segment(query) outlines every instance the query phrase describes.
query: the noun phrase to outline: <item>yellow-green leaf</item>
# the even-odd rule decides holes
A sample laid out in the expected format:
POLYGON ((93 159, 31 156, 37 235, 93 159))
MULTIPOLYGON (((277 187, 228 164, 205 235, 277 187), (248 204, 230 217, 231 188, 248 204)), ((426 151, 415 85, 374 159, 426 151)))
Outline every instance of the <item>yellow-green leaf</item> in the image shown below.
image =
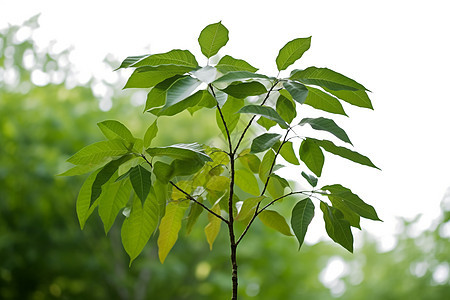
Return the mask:
POLYGON ((283 234, 288 236, 292 236, 291 230, 284 217, 282 216, 277 212, 272 210, 264 210, 258 215, 259 219, 263 222, 263 224, 278 231, 283 234))

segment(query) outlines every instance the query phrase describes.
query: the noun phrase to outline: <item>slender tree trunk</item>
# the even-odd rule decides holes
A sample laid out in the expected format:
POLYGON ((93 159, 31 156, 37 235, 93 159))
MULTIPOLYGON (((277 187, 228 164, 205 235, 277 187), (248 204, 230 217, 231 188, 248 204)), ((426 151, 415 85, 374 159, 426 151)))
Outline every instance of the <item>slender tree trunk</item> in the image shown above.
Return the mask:
POLYGON ((237 271, 238 267, 237 264, 236 253, 237 245, 231 245, 231 254, 232 274, 232 300, 237 300, 238 290, 238 275, 237 271))
POLYGON ((230 186, 229 209, 229 224, 228 222, 230 240, 231 252, 230 256, 231 260, 232 270, 232 300, 237 300, 238 294, 238 286, 237 263, 237 245, 234 230, 234 215, 233 217, 234 209, 233 211, 234 205, 233 201, 234 191, 235 169, 235 159, 231 144, 230 145, 230 156, 231 178, 230 186))

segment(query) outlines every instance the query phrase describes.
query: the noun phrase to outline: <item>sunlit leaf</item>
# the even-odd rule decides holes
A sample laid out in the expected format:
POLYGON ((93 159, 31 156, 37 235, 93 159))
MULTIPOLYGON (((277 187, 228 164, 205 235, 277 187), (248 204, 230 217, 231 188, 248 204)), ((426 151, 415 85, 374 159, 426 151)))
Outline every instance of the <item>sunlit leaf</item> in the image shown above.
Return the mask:
POLYGON ((307 85, 308 94, 304 103, 313 107, 317 109, 336 114, 346 115, 346 114, 341 104, 338 99, 318 89, 308 86, 307 85))
POLYGON ((308 227, 314 216, 314 205, 310 198, 308 198, 298 202, 294 207, 292 211, 291 224, 293 231, 299 242, 299 250, 303 243, 308 227))
POLYGON ((254 174, 250 171, 246 169, 240 169, 235 171, 235 184, 245 192, 250 194, 256 196, 260 195, 260 193, 257 180, 254 174))
POLYGON ((270 174, 270 179, 267 186, 267 190, 269 193, 273 198, 278 198, 284 195, 285 194, 284 192, 285 188, 289 186, 286 180, 275 174, 270 174))
POLYGON ((255 72, 259 69, 255 68, 245 61, 240 59, 236 59, 228 55, 223 56, 221 59, 216 66, 216 67, 220 72, 225 74, 226 73, 236 71, 242 71, 255 72))
POLYGON ((148 128, 145 133, 144 138, 144 148, 148 148, 151 144, 152 141, 156 136, 158 132, 157 121, 156 119, 148 128))
POLYGON ((314 129, 319 130, 326 131, 334 135, 338 138, 345 142, 352 144, 349 138, 344 130, 336 124, 333 120, 321 117, 317 118, 305 118, 300 121, 299 125, 303 125, 308 124, 314 129))
POLYGON ((107 138, 110 140, 119 139, 123 139, 129 142, 134 142, 134 138, 132 134, 127 127, 118 121, 114 120, 108 120, 101 122, 97 123, 102 132, 105 136, 107 138))
POLYGON ((76 205, 76 210, 81 229, 83 229, 86 222, 89 217, 92 213, 95 208, 98 204, 98 202, 94 202, 91 206, 91 199, 92 185, 97 175, 100 170, 98 170, 89 175, 89 176, 85 181, 82 186, 78 194, 76 205))
POLYGON ((213 82, 216 79, 217 75, 217 69, 214 67, 210 66, 206 66, 190 73, 196 78, 207 84, 209 84, 213 82))
POLYGON ((288 162, 294 165, 298 165, 300 164, 293 148, 293 143, 288 141, 289 142, 285 142, 280 151, 280 155, 288 162))
POLYGON ((127 68, 139 61, 146 57, 150 56, 148 55, 142 55, 138 56, 128 56, 121 64, 118 68, 113 71, 115 71, 122 68, 127 68))
MULTIPOLYGON (((210 247, 210 250, 212 250, 213 244, 216 238, 220 231, 221 224, 222 220, 213 215, 209 213, 208 218, 209 222, 205 228, 205 233, 208 243, 210 247)), ((210 209, 214 212, 219 215, 220 215, 220 206, 216 204, 210 209)))
POLYGON ((114 222, 119 211, 126 206, 130 196, 131 188, 132 188, 130 182, 127 180, 123 180, 117 182, 111 183, 106 190, 104 194, 99 200, 99 207, 98 211, 101 219, 104 225, 105 233, 108 233, 114 222))
POLYGON ((126 154, 129 150, 123 141, 119 140, 109 140, 107 141, 103 141, 92 144, 83 148, 67 160, 69 162, 76 165, 85 165, 101 163, 106 158, 120 156, 126 154))
POLYGON ((299 152, 300 158, 315 175, 319 177, 321 176, 322 170, 324 163, 324 156, 320 148, 313 140, 309 139, 305 139, 302 143, 300 147, 300 151, 299 152))
POLYGON ((211 24, 207 26, 202 30, 198 39, 199 44, 201 48, 202 53, 208 58, 218 53, 219 50, 224 46, 225 46, 228 41, 228 31, 226 27, 219 22, 217 23, 211 24))
POLYGON ((123 89, 132 88, 149 88, 154 86, 163 81, 176 75, 182 75, 195 69, 191 67, 170 64, 169 65, 149 66, 143 66, 136 69, 129 78, 126 84, 123 89))
POLYGON ((166 65, 172 64, 173 65, 187 66, 193 68, 199 67, 194 55, 190 51, 186 50, 175 49, 168 52, 150 55, 143 58, 131 65, 131 67, 151 66, 166 65))
POLYGON ((178 238, 178 234, 181 228, 181 222, 183 218, 185 211, 188 206, 188 202, 186 201, 177 202, 173 201, 168 203, 164 217, 161 220, 159 227, 159 235, 157 243, 158 245, 158 253, 161 263, 164 263, 165 259, 175 243, 178 238))
POLYGON ((207 182, 206 187, 208 189, 214 191, 223 191, 229 188, 230 183, 230 179, 228 177, 222 176, 214 176, 207 182))
POLYGON ((255 209, 258 203, 262 201, 265 197, 264 196, 261 196, 257 197, 249 198, 245 200, 244 200, 242 205, 236 218, 237 221, 241 221, 245 220, 253 215, 255 211, 255 209))
POLYGON ((340 91, 335 91, 327 89, 324 89, 329 93, 350 104, 360 107, 366 108, 373 109, 372 103, 367 94, 365 90, 351 91, 342 90, 340 91))
POLYGON ((158 161, 153 164, 153 173, 155 174, 156 178, 162 182, 167 184, 172 177, 173 177, 174 169, 171 165, 165 163, 160 161, 158 161))
POLYGON ((167 91, 165 104, 160 113, 169 108, 175 105, 190 96, 197 88, 202 82, 197 79, 188 76, 176 80, 168 89, 167 91))
POLYGON ((130 258, 130 265, 137 256, 141 253, 152 234, 156 229, 158 222, 158 205, 154 193, 151 193, 142 206, 141 201, 135 197, 133 201, 133 205, 129 217, 123 222, 121 232, 122 242, 125 250, 130 258))
POLYGON ((271 128, 277 124, 277 122, 273 121, 261 116, 261 117, 258 118, 257 124, 261 125, 264 128, 268 131, 271 128))
POLYGON ((261 161, 256 155, 248 153, 239 157, 240 161, 250 170, 254 173, 258 173, 261 162, 261 161))
POLYGON ((304 53, 310 48, 311 41, 311 37, 306 38, 298 38, 293 40, 289 42, 280 50, 276 60, 277 67, 279 71, 284 70, 291 65, 296 61, 301 58, 304 53))
POLYGON ((243 81, 251 79, 269 79, 269 77, 265 75, 255 73, 247 71, 233 71, 235 72, 230 72, 216 79, 213 83, 229 83, 237 81, 243 81))
POLYGON ((130 180, 133 188, 136 194, 143 203, 147 197, 148 193, 150 192, 151 182, 151 173, 146 169, 140 165, 138 165, 130 170, 130 180))
POLYGON ((186 76, 176 75, 174 76, 169 78, 157 84, 152 88, 148 94, 144 111, 148 111, 154 108, 162 107, 165 103, 166 99, 167 89, 177 80, 186 76))
POLYGON ((68 170, 62 173, 57 175, 58 176, 73 176, 80 175, 84 174, 89 173, 97 169, 101 168, 101 164, 90 164, 86 165, 79 165, 75 166, 68 170))
MULTIPOLYGON (((237 112, 244 104, 243 99, 240 99, 229 96, 227 100, 221 109, 222 114, 226 123, 230 135, 236 127, 239 121, 240 116, 237 112)), ((225 138, 227 138, 226 130, 221 116, 219 110, 216 110, 216 122, 218 126, 225 138)))
POLYGON ((264 156, 261 162, 259 169, 259 176, 262 181, 265 182, 270 174, 269 173, 271 167, 275 159, 275 154, 273 150, 269 149, 264 156))
POLYGON ((339 73, 329 69, 325 68, 310 67, 304 70, 294 70, 291 74, 290 79, 294 80, 298 80, 302 82, 302 83, 315 85, 332 90, 336 91, 343 90, 349 90, 353 91, 360 90, 367 90, 364 86, 349 78, 339 73))
POLYGON ((283 234, 288 236, 292 236, 291 230, 284 217, 282 216, 277 212, 272 210, 267 210, 267 209, 263 211, 262 211, 258 216, 261 221, 265 225, 278 231, 283 234))

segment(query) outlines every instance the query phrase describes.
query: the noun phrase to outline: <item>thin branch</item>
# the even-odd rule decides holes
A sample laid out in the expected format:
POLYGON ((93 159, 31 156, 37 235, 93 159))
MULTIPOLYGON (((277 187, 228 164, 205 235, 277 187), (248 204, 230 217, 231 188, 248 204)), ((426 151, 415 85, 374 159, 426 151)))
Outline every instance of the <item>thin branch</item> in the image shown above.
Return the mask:
POLYGON ((227 224, 230 222, 224 218, 220 215, 216 213, 202 203, 198 201, 192 196, 188 193, 176 185, 174 182, 170 181, 168 182, 178 190, 184 194, 185 194, 188 199, 194 202, 202 207, 206 210, 211 214, 220 219, 227 224))
MULTIPOLYGON (((236 153, 246 133, 251 125, 253 121, 256 117, 256 115, 254 115, 249 121, 247 125, 241 135, 233 151, 233 154, 236 153)), ((267 93, 267 94, 261 104, 262 107, 268 99, 270 94, 278 83, 280 81, 277 79, 267 93)))
POLYGON ((228 154, 230 157, 233 153, 232 149, 233 151, 231 140, 231 136, 227 125, 223 114, 216 96, 212 85, 210 83, 209 85, 210 89, 213 96, 216 101, 216 106, 220 115, 222 121, 226 132, 229 147, 229 151, 230 151, 228 154))

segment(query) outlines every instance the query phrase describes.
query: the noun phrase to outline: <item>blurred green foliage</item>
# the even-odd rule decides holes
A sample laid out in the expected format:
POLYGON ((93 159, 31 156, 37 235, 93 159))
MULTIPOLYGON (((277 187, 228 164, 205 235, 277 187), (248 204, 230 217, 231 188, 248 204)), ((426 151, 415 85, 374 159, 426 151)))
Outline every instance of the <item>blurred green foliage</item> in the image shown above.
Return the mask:
MULTIPOLYGON (((83 178, 62 178, 54 176, 67 168, 65 160, 82 147, 100 138, 100 133, 95 124, 106 119, 118 119, 141 135, 152 120, 141 112, 141 108, 130 104, 130 93, 120 92, 121 81, 110 83, 93 78, 86 84, 78 85, 68 63, 68 51, 55 53, 48 49, 38 49, 31 38, 18 39, 18 31, 24 28, 32 32, 37 28, 37 19, 33 18, 20 26, 12 26, 0 32, 0 299, 221 299, 229 293, 229 251, 224 230, 218 237, 214 251, 210 252, 202 229, 207 221, 204 214, 187 242, 182 236, 164 265, 158 263, 154 237, 140 257, 128 269, 128 258, 121 246, 119 228, 114 226, 106 238, 98 217, 92 217, 90 226, 81 232, 75 212, 75 198, 83 178), (105 86, 112 96, 105 100, 112 101, 112 108, 106 112, 99 110, 100 99, 94 95, 93 87, 99 84, 105 86), (46 74, 44 83, 39 75, 46 74)), ((444 299, 450 294, 449 277, 449 206, 443 208, 444 214, 434 227, 417 236, 411 235, 417 221, 403 223, 403 230, 398 235, 398 244, 393 250, 383 253, 377 252, 377 243, 369 236, 365 237, 364 246, 352 256, 330 243, 321 242, 313 246, 305 245, 301 252, 295 251, 297 245, 294 238, 280 237, 278 233, 256 226, 243 243, 239 259, 240 265, 240 293, 243 299, 332 299, 333 295, 345 299, 444 299), (338 257, 347 271, 324 284, 319 280, 338 257)), ((168 123, 162 117, 158 125, 162 129, 157 142, 162 145, 183 142, 201 141, 219 135, 219 130, 203 124, 215 124, 215 115, 207 112, 199 116, 200 122, 187 122, 190 114, 182 114, 168 123)))

